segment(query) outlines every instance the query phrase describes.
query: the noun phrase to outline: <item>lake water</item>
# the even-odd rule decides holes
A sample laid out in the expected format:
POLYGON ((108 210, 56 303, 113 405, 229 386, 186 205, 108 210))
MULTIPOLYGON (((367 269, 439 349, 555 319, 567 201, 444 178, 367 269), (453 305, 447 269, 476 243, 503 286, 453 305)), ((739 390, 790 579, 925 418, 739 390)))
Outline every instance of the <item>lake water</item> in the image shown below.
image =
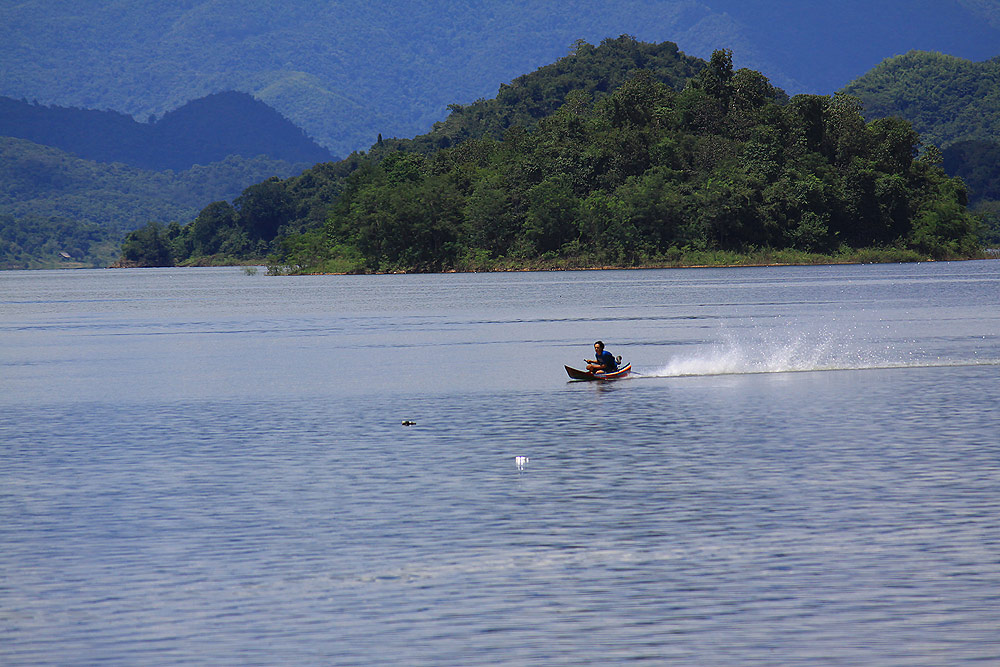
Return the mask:
POLYGON ((1000 663, 1000 261, 897 265, 404 276, 267 277, 232 268, 0 272, 0 664, 599 665, 624 663, 706 665, 948 665, 1000 663), (607 385, 568 382, 562 365, 581 366, 597 338, 633 364, 637 376, 607 385))

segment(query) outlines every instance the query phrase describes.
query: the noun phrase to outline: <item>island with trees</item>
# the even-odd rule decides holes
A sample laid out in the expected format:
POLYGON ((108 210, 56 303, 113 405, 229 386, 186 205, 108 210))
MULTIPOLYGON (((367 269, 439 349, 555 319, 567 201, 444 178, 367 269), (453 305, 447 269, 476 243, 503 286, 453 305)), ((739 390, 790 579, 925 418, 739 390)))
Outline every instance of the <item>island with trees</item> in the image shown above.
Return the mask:
POLYGON ((646 44, 625 35, 593 46, 581 41, 565 59, 502 87, 496 99, 451 108, 451 114, 427 135, 407 140, 378 138, 370 151, 320 165, 289 179, 273 178, 248 188, 234 202, 212 202, 188 225, 149 225, 132 233, 123 244, 123 263, 134 265, 266 260, 273 272, 423 272, 707 264, 893 261, 976 257, 982 253, 980 219, 969 212, 966 186, 942 170, 943 152, 923 142, 910 123, 895 116, 865 121, 861 100, 848 94, 788 96, 757 71, 733 68, 730 51, 716 50, 708 64, 682 55, 672 43, 646 44))

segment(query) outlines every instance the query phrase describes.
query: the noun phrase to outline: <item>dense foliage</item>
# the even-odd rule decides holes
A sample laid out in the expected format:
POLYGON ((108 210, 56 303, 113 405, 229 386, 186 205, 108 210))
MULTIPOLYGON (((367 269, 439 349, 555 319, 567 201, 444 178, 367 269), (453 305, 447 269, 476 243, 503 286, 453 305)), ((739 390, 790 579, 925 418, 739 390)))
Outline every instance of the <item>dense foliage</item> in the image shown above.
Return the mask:
POLYGON ((933 144, 943 149, 962 141, 996 141, 1000 136, 1000 57, 984 62, 975 62, 939 53, 913 51, 888 59, 845 87, 841 91, 861 98, 867 118, 903 117, 910 121, 926 143, 933 144))
MULTIPOLYGON (((942 149, 943 167, 949 175, 960 177, 968 187, 969 197, 975 212, 982 217, 985 229, 984 239, 995 248, 1000 242, 1000 151, 1000 57, 983 62, 973 62, 944 54, 913 51, 886 61, 843 89, 862 98, 868 118, 899 116, 910 120, 926 142, 935 144, 942 149)), ((991 16, 995 19, 999 10, 994 9, 991 16)))
POLYGON ((967 255, 977 251, 976 220, 966 212, 965 188, 929 159, 916 160, 919 135, 901 119, 862 120, 860 101, 848 96, 797 96, 788 101, 759 73, 745 69, 733 72, 730 53, 717 50, 708 66, 679 93, 641 70, 609 96, 594 102, 585 93, 575 94, 556 113, 541 120, 533 132, 514 126, 501 139, 473 139, 427 157, 401 152, 358 169, 333 207, 323 242, 309 236, 286 240, 285 263, 365 271, 479 269, 549 258, 573 258, 583 264, 633 265, 666 260, 689 249, 742 250, 769 247, 831 252, 842 246, 899 246, 940 257, 967 255))
POLYGON ((983 229, 982 235, 984 244, 993 251, 994 256, 997 249, 1000 249, 1000 200, 984 200, 977 204, 974 209, 974 213, 982 219, 983 229))
POLYGON ((97 224, 57 218, 25 217, 16 217, 0 212, 0 269, 29 269, 93 267, 106 267, 120 255, 121 234, 117 231, 97 224))
POLYGON ((948 174, 959 177, 965 182, 970 192, 970 200, 977 203, 982 200, 1000 201, 1000 143, 983 141, 964 141, 953 144, 943 151, 943 167, 948 174))
MULTIPOLYGON (((54 247, 73 245, 77 229, 90 229, 90 225, 99 225, 120 242, 125 233, 152 220, 165 222, 191 220, 206 201, 235 198, 247 187, 275 175, 284 177, 300 172, 304 166, 262 157, 244 158, 233 156, 219 162, 180 171, 148 171, 120 164, 101 164, 81 159, 58 150, 23 140, 0 137, 0 236, 6 237, 8 225, 22 231, 41 220, 74 221, 54 226, 47 223, 41 227, 54 235, 51 240, 54 247)), ((52 255, 37 244, 28 244, 17 251, 18 264, 44 265, 52 255), (42 253, 29 263, 24 253, 34 247, 42 253)), ((10 249, 1 251, 9 256, 10 249)))
POLYGON ((274 249, 280 239, 321 228, 326 218, 329 204, 339 196, 347 178, 364 160, 361 156, 354 155, 340 162, 319 164, 297 176, 283 180, 274 177, 247 187, 231 204, 225 200, 214 201, 200 211, 194 221, 182 226, 175 221, 165 226, 154 221, 128 235, 123 246, 122 258, 128 265, 151 266, 197 263, 229 263, 250 260, 261 260, 274 249))
POLYGON ((450 113, 444 121, 435 123, 431 131, 414 139, 380 141, 372 150, 376 156, 400 150, 427 154, 459 143, 467 139, 489 137, 499 139, 505 130, 513 126, 530 126, 553 113, 564 104, 570 93, 585 93, 593 99, 600 99, 620 87, 635 70, 645 70, 657 80, 679 91, 706 64, 703 60, 684 55, 672 41, 656 44, 641 42, 630 36, 624 35, 614 39, 608 38, 596 47, 581 39, 576 42, 571 53, 553 63, 501 86, 496 97, 488 100, 481 99, 469 105, 452 104, 448 106, 450 113))
POLYGON ((970 203, 975 214, 981 217, 983 224, 983 238, 985 244, 994 249, 1000 248, 1000 142, 965 141, 954 144, 943 151, 943 166, 946 172, 962 179, 969 189, 970 203))
POLYGON ((531 126, 560 107, 572 90, 585 91, 599 98, 608 95, 625 81, 630 72, 646 67, 653 77, 672 88, 680 89, 706 63, 681 54, 674 43, 651 44, 639 42, 630 36, 605 39, 598 47, 579 40, 571 53, 550 65, 516 79, 508 86, 504 86, 496 99, 478 101, 469 106, 451 105, 449 116, 428 133, 409 140, 379 139, 368 154, 354 154, 339 162, 318 164, 297 176, 281 181, 272 181, 265 187, 274 194, 275 207, 269 214, 276 222, 262 235, 251 230, 244 209, 248 202, 261 202, 254 185, 230 206, 224 202, 214 202, 199 215, 202 230, 210 219, 213 232, 207 236, 200 231, 202 241, 194 242, 195 223, 190 224, 169 235, 173 259, 180 263, 200 261, 207 256, 223 255, 220 261, 253 258, 255 251, 268 252, 275 248, 275 238, 321 228, 326 220, 330 207, 345 187, 347 177, 362 165, 376 163, 397 152, 417 152, 428 156, 441 148, 458 144, 469 137, 498 136, 511 126, 531 126), (218 215, 226 205, 232 214, 218 215))
MULTIPOLYGON (((431 135, 391 146, 386 141, 345 162, 315 168, 287 181, 273 179, 249 189, 232 206, 220 201, 204 209, 193 224, 163 234, 175 260, 219 253, 246 258, 276 247, 275 262, 306 270, 397 271, 479 270, 557 260, 579 265, 635 265, 668 261, 691 251, 746 251, 765 247, 829 253, 848 247, 892 246, 938 257, 967 256, 977 251, 977 222, 967 211, 964 185, 941 171, 937 150, 915 160, 921 139, 906 121, 894 118, 864 122, 859 100, 848 95, 787 97, 757 71, 733 69, 730 52, 719 51, 682 89, 651 70, 635 69, 619 87, 584 86, 568 95, 555 112, 530 125, 510 125, 498 140, 490 124, 497 118, 520 118, 527 100, 544 100, 546 90, 557 90, 563 74, 537 72, 541 85, 528 80, 524 87, 541 93, 517 98, 511 106, 483 103, 475 117, 481 136, 453 142, 445 129, 468 127, 465 107, 453 109, 454 122, 440 124, 431 135), (435 132, 448 147, 433 151, 435 132)), ((594 46, 579 44, 575 58, 592 50, 625 51, 645 48, 627 37, 594 46)))

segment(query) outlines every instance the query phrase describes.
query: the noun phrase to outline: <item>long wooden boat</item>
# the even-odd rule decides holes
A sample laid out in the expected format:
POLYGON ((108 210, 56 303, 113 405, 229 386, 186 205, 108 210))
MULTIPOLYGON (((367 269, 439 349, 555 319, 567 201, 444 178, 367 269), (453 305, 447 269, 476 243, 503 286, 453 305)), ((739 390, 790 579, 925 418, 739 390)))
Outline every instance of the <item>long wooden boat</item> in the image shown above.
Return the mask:
POLYGON ((565 368, 569 376, 572 380, 589 381, 608 381, 620 379, 628 376, 631 371, 631 363, 621 366, 617 371, 610 373, 596 372, 580 370, 567 366, 565 368))

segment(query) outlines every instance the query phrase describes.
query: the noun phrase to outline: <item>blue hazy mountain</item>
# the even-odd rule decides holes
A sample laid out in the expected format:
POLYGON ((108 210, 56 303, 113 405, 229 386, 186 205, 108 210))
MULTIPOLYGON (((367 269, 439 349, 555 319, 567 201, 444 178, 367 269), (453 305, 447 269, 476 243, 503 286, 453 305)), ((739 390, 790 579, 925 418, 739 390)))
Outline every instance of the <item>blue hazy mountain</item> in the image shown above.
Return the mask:
POLYGON ((1000 52, 1000 5, 994 0, 835 0, 831 2, 706 0, 496 0, 486 3, 457 0, 366 1, 350 0, 184 0, 179 2, 77 3, 61 0, 38 0, 0 5, 5 37, 0 43, 0 95, 52 105, 119 111, 144 122, 151 114, 159 117, 193 99, 224 90, 244 90, 276 109, 338 156, 370 146, 378 135, 408 137, 423 133, 446 115, 447 105, 495 96, 499 84, 565 56, 578 38, 594 43, 626 33, 648 42, 674 41, 689 55, 707 58, 714 48, 732 48, 736 65, 758 69, 789 92, 832 93, 887 58, 915 49, 942 52, 973 60, 985 60, 1000 52))
POLYGON ((235 155, 251 158, 262 155, 292 163, 315 163, 331 160, 331 154, 306 136, 304 132, 267 105, 245 93, 223 92, 200 98, 149 122, 141 123, 120 112, 90 110, 32 104, 0 96, 0 136, 17 138, 60 149, 84 159, 104 163, 118 162, 148 170, 185 170, 195 165, 208 165, 235 155))
POLYGON ((748 49, 753 56, 772 66, 760 68, 791 93, 803 92, 831 94, 886 59, 912 50, 937 51, 976 61, 986 60, 1000 54, 1000 3, 996 0, 835 0, 831 2, 814 2, 807 0, 768 0, 764 2, 749 2, 737 0, 706 0, 715 11, 728 13, 740 25, 741 33, 748 37, 748 49))

